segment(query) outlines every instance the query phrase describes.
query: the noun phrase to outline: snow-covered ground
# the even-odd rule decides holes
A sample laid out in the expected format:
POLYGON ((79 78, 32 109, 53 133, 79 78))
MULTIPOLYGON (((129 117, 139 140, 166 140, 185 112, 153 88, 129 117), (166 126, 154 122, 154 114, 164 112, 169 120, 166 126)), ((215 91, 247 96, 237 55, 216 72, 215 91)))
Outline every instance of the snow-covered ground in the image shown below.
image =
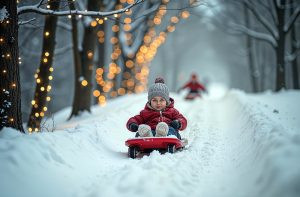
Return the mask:
MULTIPOLYGON (((28 135, 24 135, 14 130, 7 128, 0 132, 0 196, 7 197, 117 197, 125 196, 132 197, 148 196, 163 197, 189 196, 194 197, 207 196, 234 197, 300 197, 300 91, 285 91, 275 94, 268 92, 261 94, 249 94, 236 90, 231 90, 217 97, 213 96, 213 88, 210 95, 198 100, 187 102, 183 100, 183 95, 172 95, 175 100, 175 107, 181 111, 188 119, 188 128, 182 132, 183 137, 188 138, 189 144, 185 150, 172 154, 167 153, 163 155, 156 151, 147 156, 137 159, 131 159, 127 157, 127 148, 124 143, 127 138, 131 138, 134 134, 126 130, 125 125, 128 118, 138 113, 144 106, 146 99, 146 94, 124 96, 110 102, 104 107, 95 107, 92 114, 85 114, 70 121, 65 121, 71 109, 65 109, 54 116, 55 132, 46 132, 28 135)), ((47 128, 52 126, 50 118, 47 128)))

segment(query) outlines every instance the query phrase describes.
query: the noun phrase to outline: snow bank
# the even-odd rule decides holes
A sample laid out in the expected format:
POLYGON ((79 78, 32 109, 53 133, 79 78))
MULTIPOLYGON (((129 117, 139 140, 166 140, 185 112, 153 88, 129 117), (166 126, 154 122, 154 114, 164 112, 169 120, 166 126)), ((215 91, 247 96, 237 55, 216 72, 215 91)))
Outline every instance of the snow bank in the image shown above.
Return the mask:
POLYGON ((300 142, 299 121, 299 111, 296 106, 300 106, 295 101, 300 99, 300 92, 289 92, 282 94, 273 94, 267 93, 259 96, 257 95, 249 96, 239 91, 232 91, 225 96, 223 108, 225 106, 227 113, 227 122, 234 123, 238 127, 231 127, 231 137, 236 138, 233 145, 238 150, 235 159, 241 164, 246 162, 249 164, 243 164, 245 168, 244 170, 245 180, 249 185, 253 185, 254 196, 266 196, 270 197, 293 196, 298 196, 300 193, 300 142), (285 114, 285 111, 290 113, 286 117, 282 116, 279 119, 279 113, 285 114), (290 119, 294 120, 295 125, 286 124, 290 119), (292 117, 298 112, 298 117, 292 117))
POLYGON ((288 91, 275 94, 267 93, 256 95, 250 95, 234 89, 218 99, 206 97, 194 101, 186 102, 179 95, 171 94, 176 100, 175 106, 188 118, 188 128, 182 132, 182 136, 188 138, 189 144, 186 149, 175 154, 166 154, 162 155, 156 151, 147 156, 135 160, 127 158, 127 148, 124 143, 126 139, 131 138, 134 134, 126 130, 125 125, 128 118, 138 113, 145 106, 146 94, 124 96, 110 102, 104 107, 93 107, 92 114, 85 114, 67 121, 71 109, 65 109, 54 115, 55 132, 44 132, 36 134, 26 135, 10 128, 6 128, 0 132, 0 186, 1 196, 18 197, 80 197, 84 196, 95 197, 103 196, 118 197, 133 197, 148 196, 165 197, 169 196, 176 197, 188 195, 192 197, 204 196, 215 197, 251 197, 255 196, 266 197, 299 196, 300 180, 300 145, 299 128, 300 116, 299 107, 300 91, 288 91))

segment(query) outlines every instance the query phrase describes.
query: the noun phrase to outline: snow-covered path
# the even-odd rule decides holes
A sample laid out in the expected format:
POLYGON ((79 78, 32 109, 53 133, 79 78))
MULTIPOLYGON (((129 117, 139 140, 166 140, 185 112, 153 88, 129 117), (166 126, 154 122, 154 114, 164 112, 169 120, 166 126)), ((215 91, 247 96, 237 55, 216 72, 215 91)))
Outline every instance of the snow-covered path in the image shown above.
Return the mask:
MULTIPOLYGON (((46 196, 69 197, 128 196, 132 197, 137 196, 194 196, 227 197, 238 196, 242 197, 253 196, 298 196, 300 185, 300 140, 298 123, 299 117, 290 117, 295 125, 285 128, 282 121, 275 122, 265 111, 270 111, 273 118, 273 108, 263 103, 258 99, 237 91, 232 91, 220 100, 212 100, 206 99, 187 102, 177 95, 173 95, 176 101, 175 106, 188 118, 188 128, 182 133, 183 137, 188 138, 189 144, 185 150, 172 154, 167 153, 163 155, 156 151, 139 159, 129 159, 124 141, 134 135, 124 127, 127 119, 141 110, 145 103, 145 94, 128 96, 115 100, 104 108, 93 108, 93 115, 85 115, 70 122, 59 122, 69 114, 65 112, 57 114, 55 122, 59 123, 54 133, 46 133, 23 136, 8 129, 0 135, 0 190, 3 196, 46 196), (23 185, 19 190, 13 190, 14 185, 23 185)), ((299 92, 293 94, 296 100, 300 98, 299 92)))

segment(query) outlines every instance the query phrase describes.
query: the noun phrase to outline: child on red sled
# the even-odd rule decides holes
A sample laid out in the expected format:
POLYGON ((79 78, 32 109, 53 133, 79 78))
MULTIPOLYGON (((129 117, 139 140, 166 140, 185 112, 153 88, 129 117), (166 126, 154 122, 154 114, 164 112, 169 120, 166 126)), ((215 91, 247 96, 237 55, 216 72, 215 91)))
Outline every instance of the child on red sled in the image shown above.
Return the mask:
POLYGON ((128 130, 133 132, 137 132, 135 137, 162 137, 171 135, 175 135, 178 139, 182 139, 178 131, 186 128, 187 124, 187 120, 178 110, 174 108, 174 99, 169 97, 169 91, 168 87, 164 84, 164 80, 161 78, 156 78, 155 83, 150 86, 148 92, 148 101, 145 106, 143 110, 141 110, 139 114, 134 116, 129 119, 126 125, 128 130))
POLYGON ((201 97, 201 95, 199 91, 200 90, 201 90, 207 93, 207 91, 204 85, 199 82, 198 81, 197 76, 194 72, 191 76, 191 80, 187 82, 184 86, 179 89, 178 92, 180 92, 180 90, 187 89, 185 88, 189 89, 189 93, 186 95, 185 99, 193 99, 197 97, 201 97))

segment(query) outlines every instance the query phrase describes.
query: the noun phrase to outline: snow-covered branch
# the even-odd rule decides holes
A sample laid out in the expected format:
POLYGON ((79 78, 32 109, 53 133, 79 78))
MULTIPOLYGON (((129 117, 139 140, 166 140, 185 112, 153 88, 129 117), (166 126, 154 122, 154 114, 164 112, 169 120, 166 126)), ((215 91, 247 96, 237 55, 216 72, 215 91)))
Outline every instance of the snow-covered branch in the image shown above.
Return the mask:
POLYGON ((123 13, 127 11, 133 7, 145 1, 146 0, 137 0, 132 4, 131 4, 124 8, 118 10, 106 12, 87 11, 75 10, 58 11, 47 9, 42 8, 37 5, 29 6, 23 6, 18 8, 18 15, 20 15, 25 13, 32 12, 44 15, 50 15, 61 16, 74 15, 91 16, 95 16, 102 17, 123 13))
POLYGON ((270 35, 265 33, 255 31, 244 26, 237 24, 232 24, 232 28, 237 31, 242 32, 256 39, 268 42, 270 44, 274 47, 277 47, 277 43, 273 36, 270 35))
POLYGON ((61 21, 58 21, 57 26, 62 28, 63 29, 67 30, 68 31, 72 31, 72 26, 69 24, 65 23, 61 21))
POLYGON ((19 20, 18 25, 23 25, 28 23, 32 24, 31 23, 29 23, 33 21, 37 19, 35 18, 31 18, 33 19, 30 19, 26 21, 20 21, 19 20))
POLYGON ((291 16, 286 23, 284 27, 284 31, 287 33, 291 28, 295 22, 297 18, 300 14, 300 5, 299 5, 291 16))
POLYGON ((135 19, 131 24, 131 28, 130 33, 136 32, 136 34, 135 39, 134 39, 132 44, 130 45, 127 44, 126 33, 123 31, 121 31, 119 36, 122 49, 126 57, 130 54, 135 54, 143 43, 143 37, 147 31, 147 20, 151 17, 153 12, 158 11, 159 7, 161 4, 160 0, 155 2, 147 3, 149 2, 142 4, 144 5, 139 8, 144 11, 141 12, 143 18, 139 17, 136 17, 140 19, 135 19))
POLYGON ((6 6, 5 6, 1 8, 0 11, 0 22, 4 21, 7 17, 8 19, 9 14, 6 8, 6 6))
POLYGON ((271 3, 267 4, 266 2, 262 1, 257 1, 257 3, 263 7, 265 11, 266 9, 267 13, 268 11, 272 19, 274 24, 278 23, 277 22, 275 15, 274 11, 273 13, 274 8, 273 10, 274 7, 272 7, 272 5, 274 6, 274 4, 271 3))
POLYGON ((120 40, 123 53, 127 56, 130 54, 135 54, 137 52, 141 45, 143 41, 143 37, 145 33, 147 30, 147 25, 146 27, 145 23, 142 23, 140 27, 139 26, 139 31, 138 31, 135 39, 134 40, 132 45, 130 46, 127 44, 125 43, 127 42, 125 32, 123 31, 120 32, 120 40))
POLYGON ((285 61, 288 62, 294 61, 297 57, 299 54, 300 56, 300 49, 297 49, 295 52, 286 56, 285 57, 285 61))
POLYGON ((143 15, 136 18, 132 19, 131 30, 131 32, 135 31, 137 28, 138 27, 143 23, 144 23, 144 20, 148 20, 149 15, 158 10, 160 5, 161 5, 160 2, 158 2, 154 4, 149 8, 147 7, 150 6, 145 4, 144 8, 144 12, 141 13, 141 15, 143 15), (147 18, 143 20, 137 20, 143 16, 144 17, 148 16, 147 17, 147 18))
POLYGON ((258 12, 258 9, 253 5, 253 1, 252 3, 247 0, 244 0, 244 4, 254 15, 261 23, 271 34, 276 40, 278 37, 278 33, 268 21, 262 14, 258 12))

